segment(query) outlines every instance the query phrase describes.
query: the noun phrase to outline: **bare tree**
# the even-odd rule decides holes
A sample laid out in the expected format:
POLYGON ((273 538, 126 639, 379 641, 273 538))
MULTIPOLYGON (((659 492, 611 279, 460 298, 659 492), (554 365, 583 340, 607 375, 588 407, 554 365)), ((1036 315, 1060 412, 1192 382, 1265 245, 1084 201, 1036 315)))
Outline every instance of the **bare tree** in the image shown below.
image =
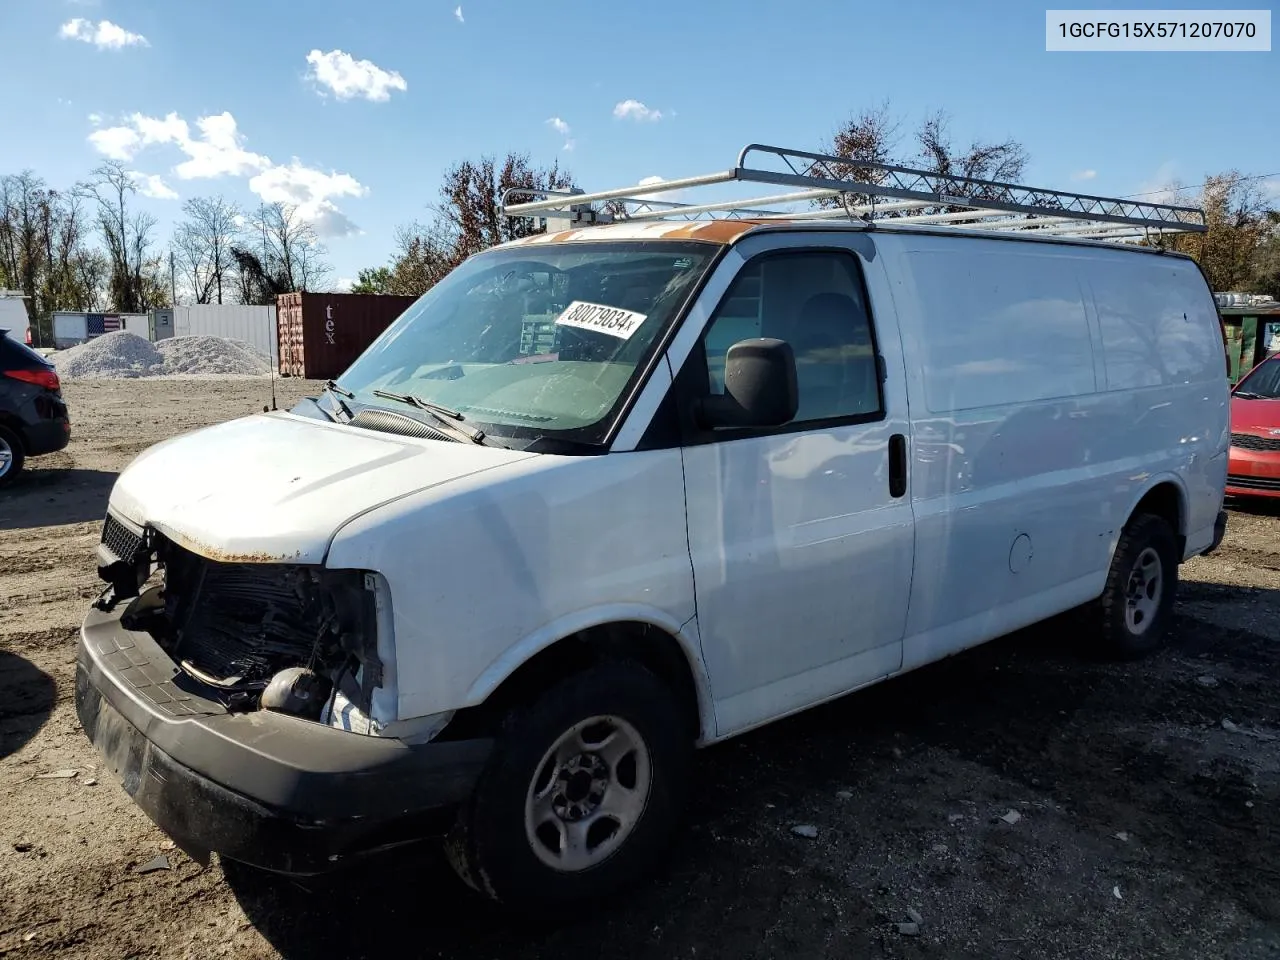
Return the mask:
MULTIPOLYGON (((887 175, 872 165, 881 164, 910 167, 937 173, 976 179, 1010 182, 1021 176, 1028 158, 1025 148, 1013 138, 991 143, 975 140, 963 149, 957 148, 950 135, 948 117, 940 111, 927 116, 914 135, 919 150, 915 156, 904 156, 899 147, 900 122, 886 102, 853 116, 840 127, 823 149, 826 153, 848 161, 840 164, 827 163, 812 171, 815 175, 874 184, 882 183, 887 175)), ((964 196, 980 199, 992 191, 974 184, 962 190, 964 196)), ((863 205, 871 200, 870 195, 853 193, 845 198, 863 205)), ((820 206, 835 207, 843 203, 840 197, 818 201, 820 206)), ((914 213, 942 212, 962 208, 939 207, 910 211, 914 213)))
MULTIPOLYGON (((846 158, 851 162, 826 165, 808 172, 816 176, 874 184, 882 183, 886 175, 869 164, 893 164, 896 153, 901 121, 891 113, 888 100, 875 107, 865 109, 853 116, 837 129, 831 140, 822 146, 821 152, 835 157, 846 158)), ((847 197, 852 204, 864 204, 870 201, 871 195, 854 193, 847 197)), ((839 197, 820 200, 819 206, 832 208, 841 206, 843 202, 839 197)))
POLYGON ((238 207, 220 196, 209 198, 192 198, 183 205, 185 218, 175 230, 174 245, 177 262, 196 303, 224 302, 224 286, 231 288, 230 275, 235 262, 231 254, 232 247, 240 241, 242 217, 238 207))
POLYGON ((149 298, 144 290, 144 281, 151 244, 151 236, 156 224, 155 218, 143 212, 130 211, 129 204, 137 189, 133 175, 118 161, 107 161, 93 171, 93 178, 85 188, 86 196, 96 204, 97 223, 110 267, 108 286, 109 298, 115 309, 124 312, 142 312, 149 298))
POLYGON ((304 218, 296 206, 274 203, 261 206, 251 217, 241 237, 242 242, 231 248, 230 253, 236 264, 237 276, 237 295, 243 303, 273 304, 277 295, 284 292, 317 290, 332 271, 325 259, 327 252, 310 221, 304 218))
POLYGON ((396 238, 398 251, 390 263, 386 286, 387 293, 417 296, 425 292, 467 257, 496 244, 544 231, 537 219, 506 217, 499 212, 499 204, 506 191, 515 187, 536 190, 569 190, 575 186, 571 174, 555 164, 547 168, 535 168, 526 154, 508 153, 500 163, 490 156, 475 161, 465 160, 447 170, 442 180, 439 204, 431 208, 435 216, 427 223, 416 222, 399 227, 396 238))
POLYGON ((45 182, 28 169, 19 174, 0 178, 0 269, 6 286, 19 288, 25 295, 29 313, 34 317, 39 311, 37 297, 45 263, 45 238, 42 232, 49 195, 45 182))

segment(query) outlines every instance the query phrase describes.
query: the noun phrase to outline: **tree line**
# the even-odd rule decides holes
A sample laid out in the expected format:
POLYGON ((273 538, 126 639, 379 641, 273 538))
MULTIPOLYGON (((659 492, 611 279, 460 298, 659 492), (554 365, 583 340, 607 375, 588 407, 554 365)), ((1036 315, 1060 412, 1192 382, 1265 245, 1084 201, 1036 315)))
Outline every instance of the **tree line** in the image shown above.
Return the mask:
MULTIPOLYGON (((30 170, 0 177, 0 289, 19 289, 44 335, 56 310, 145 312, 174 302, 273 304, 278 293, 326 289, 332 274, 325 247, 298 208, 279 202, 246 209, 220 196, 189 198, 167 245, 158 238, 155 218, 137 208, 138 181, 122 164, 108 160, 68 190, 55 190, 30 170)), ((536 167, 527 154, 512 152, 501 158, 465 159, 446 170, 428 217, 401 225, 396 231, 394 253, 386 265, 361 270, 352 290, 358 293, 421 295, 466 258, 490 246, 541 230, 536 219, 502 217, 498 205, 508 189, 568 191, 578 188, 573 175, 558 165, 536 167)), ((818 149, 840 161, 822 165, 819 175, 879 182, 885 176, 872 164, 891 164, 985 180, 1018 182, 1030 157, 1018 140, 957 142, 945 114, 931 114, 904 138, 902 119, 885 103, 850 116, 818 149)), ((1215 290, 1264 293, 1280 298, 1280 214, 1257 179, 1232 170, 1209 176, 1192 190, 1170 185, 1175 202, 1203 208, 1208 229, 1204 234, 1172 234, 1157 241, 1197 258, 1215 290)), ((826 206, 867 201, 855 196, 815 201, 826 206)))
POLYGON ((0 176, 0 289, 22 292, 28 311, 42 339, 51 337, 51 317, 55 311, 142 313, 172 305, 175 298, 194 303, 274 304, 278 293, 321 288, 331 272, 323 244, 296 207, 279 202, 246 209, 219 196, 189 198, 167 246, 159 241, 156 218, 138 208, 139 183, 120 162, 108 161, 93 170, 88 178, 66 190, 54 189, 32 171, 0 176))

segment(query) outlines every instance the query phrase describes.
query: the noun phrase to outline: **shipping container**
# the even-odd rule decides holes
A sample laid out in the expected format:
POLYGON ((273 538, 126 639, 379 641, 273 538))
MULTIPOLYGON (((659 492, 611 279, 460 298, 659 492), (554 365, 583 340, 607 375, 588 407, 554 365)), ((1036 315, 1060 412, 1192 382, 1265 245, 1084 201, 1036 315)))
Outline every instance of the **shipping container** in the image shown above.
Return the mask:
MULTIPOLYGON (((204 304, 174 307, 172 311, 172 336, 177 337, 201 335, 240 340, 250 344, 274 364, 278 362, 276 319, 275 306, 259 306, 228 304, 204 304)), ((152 328, 153 339, 163 339, 165 335, 164 315, 158 310, 152 328)))
POLYGON ((396 319, 415 301, 415 297, 380 295, 301 293, 288 293, 277 297, 280 375, 323 380, 337 377, 396 319))

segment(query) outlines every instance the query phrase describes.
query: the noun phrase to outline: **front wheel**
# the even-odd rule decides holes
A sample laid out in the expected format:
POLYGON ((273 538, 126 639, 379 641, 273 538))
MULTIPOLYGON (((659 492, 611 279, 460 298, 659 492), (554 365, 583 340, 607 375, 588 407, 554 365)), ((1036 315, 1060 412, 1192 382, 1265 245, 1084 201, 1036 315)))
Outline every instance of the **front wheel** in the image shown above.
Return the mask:
POLYGON ((1098 602, 1099 636, 1104 654, 1130 659, 1151 653, 1161 645, 1171 617, 1178 579, 1178 555, 1176 538, 1167 521, 1154 515, 1141 514, 1131 520, 1122 533, 1113 558, 1104 593, 1098 602))
POLYGON ((592 667, 553 686, 526 709, 513 712, 502 726, 491 760, 445 845, 453 869, 471 886, 498 901, 520 908, 580 902, 607 896, 648 873, 656 865, 678 823, 689 775, 693 739, 673 693, 647 669, 631 663, 609 663, 592 667))

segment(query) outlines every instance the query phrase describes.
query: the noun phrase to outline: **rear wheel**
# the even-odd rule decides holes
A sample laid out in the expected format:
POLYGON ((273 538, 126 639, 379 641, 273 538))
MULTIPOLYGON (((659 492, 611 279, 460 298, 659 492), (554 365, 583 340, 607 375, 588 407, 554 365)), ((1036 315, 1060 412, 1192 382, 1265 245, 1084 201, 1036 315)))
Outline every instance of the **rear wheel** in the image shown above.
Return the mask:
POLYGON ((555 685, 525 709, 511 712, 504 723, 489 764, 445 845, 454 870, 471 886, 494 899, 522 909, 580 902, 608 896, 649 872, 657 864, 679 820, 689 773, 693 742, 674 695, 656 676, 638 664, 612 663, 592 667, 555 685))
POLYGON ((23 470, 24 460, 24 454, 21 442, 17 436, 8 428, 0 426, 0 487, 14 479, 23 470))
POLYGON ((1099 638, 1103 653, 1122 658, 1136 658, 1152 652, 1160 646, 1167 631, 1177 586, 1178 568, 1177 540, 1166 519, 1150 514, 1140 514, 1131 520, 1122 533, 1113 558, 1104 594, 1098 602, 1099 638))

